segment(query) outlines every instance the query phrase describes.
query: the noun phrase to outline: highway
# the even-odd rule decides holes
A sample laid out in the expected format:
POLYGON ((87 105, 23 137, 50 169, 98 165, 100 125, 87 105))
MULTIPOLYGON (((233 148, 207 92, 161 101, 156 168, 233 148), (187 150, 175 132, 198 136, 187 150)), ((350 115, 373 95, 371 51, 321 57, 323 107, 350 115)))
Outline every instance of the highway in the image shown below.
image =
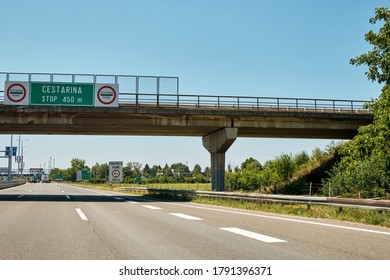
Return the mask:
POLYGON ((145 199, 141 197, 106 191, 86 189, 55 183, 48 184, 38 183, 31 183, 0 191, 0 260, 7 260, 116 260, 131 259, 152 260, 156 259, 167 260, 200 260, 204 259, 225 260, 265 259, 270 260, 340 260, 345 259, 390 260, 390 229, 343 222, 294 217, 184 202, 175 202, 145 199))

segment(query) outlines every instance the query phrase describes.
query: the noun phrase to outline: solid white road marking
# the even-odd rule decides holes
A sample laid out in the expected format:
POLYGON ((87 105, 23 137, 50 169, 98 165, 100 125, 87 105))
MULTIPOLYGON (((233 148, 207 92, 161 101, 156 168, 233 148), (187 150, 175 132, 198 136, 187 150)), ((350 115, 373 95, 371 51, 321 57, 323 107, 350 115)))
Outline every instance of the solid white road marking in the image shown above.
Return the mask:
POLYGON ((237 234, 243 236, 254 239, 260 241, 268 243, 276 243, 287 242, 287 241, 264 235, 257 233, 245 230, 239 228, 231 227, 228 228, 219 228, 222 230, 237 234))
POLYGON ((147 205, 142 205, 143 207, 154 210, 159 210, 163 208, 155 207, 157 206, 147 205))
POLYGON ((88 219, 84 213, 82 212, 80 208, 75 208, 76 211, 80 217, 83 221, 88 221, 88 219))
POLYGON ((180 213, 171 213, 169 214, 175 216, 189 220, 203 220, 203 219, 196 217, 180 213))

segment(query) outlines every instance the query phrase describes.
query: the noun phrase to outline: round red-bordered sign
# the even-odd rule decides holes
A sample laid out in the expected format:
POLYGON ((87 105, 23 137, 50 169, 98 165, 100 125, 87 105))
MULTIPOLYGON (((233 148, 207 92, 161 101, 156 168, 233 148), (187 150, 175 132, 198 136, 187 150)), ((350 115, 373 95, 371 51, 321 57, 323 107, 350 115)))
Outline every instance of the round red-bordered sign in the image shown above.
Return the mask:
POLYGON ((105 105, 108 105, 114 102, 116 99, 117 94, 114 88, 110 86, 105 86, 101 87, 98 91, 97 95, 99 102, 105 105), (112 99, 108 101, 103 101, 101 97, 101 91, 106 88, 111 90, 112 92, 112 97, 111 97, 112 99))
POLYGON ((112 177, 116 178, 120 176, 120 171, 116 169, 114 170, 112 170, 112 177))
POLYGON ((15 84, 10 85, 7 90, 7 96, 10 101, 15 102, 20 102, 26 97, 26 93, 27 93, 26 89, 23 85, 19 83, 15 83, 15 84), (20 87, 22 89, 23 93, 21 97, 22 98, 16 99, 10 96, 12 95, 11 89, 15 87, 20 87))

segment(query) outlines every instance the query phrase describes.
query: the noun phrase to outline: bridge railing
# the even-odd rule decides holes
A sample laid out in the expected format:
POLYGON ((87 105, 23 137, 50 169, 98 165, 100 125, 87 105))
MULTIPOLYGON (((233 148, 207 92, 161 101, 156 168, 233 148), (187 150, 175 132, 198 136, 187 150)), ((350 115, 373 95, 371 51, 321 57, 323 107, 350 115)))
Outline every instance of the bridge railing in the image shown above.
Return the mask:
POLYGON ((366 105, 369 101, 355 100, 343 100, 321 99, 295 98, 258 97, 242 96, 223 96, 195 95, 181 94, 177 95, 171 94, 146 94, 140 93, 136 94, 132 93, 125 93, 121 92, 119 101, 122 106, 134 106, 138 107, 142 106, 161 107, 193 108, 216 109, 247 110, 279 110, 329 112, 352 112, 356 113, 363 112, 367 112, 366 105))
POLYGON ((146 76, 124 75, 76 74, 50 73, 18 73, 0 72, 0 102, 4 101, 4 82, 8 80, 21 81, 69 82, 70 83, 80 82, 95 83, 115 83, 119 84, 119 102, 120 106, 133 106, 164 107, 216 109, 247 110, 282 110, 309 111, 340 112, 352 112, 354 113, 367 112, 365 105, 369 101, 355 100, 342 100, 298 98, 259 97, 247 96, 219 96, 201 95, 179 94, 179 78, 166 76, 146 76))

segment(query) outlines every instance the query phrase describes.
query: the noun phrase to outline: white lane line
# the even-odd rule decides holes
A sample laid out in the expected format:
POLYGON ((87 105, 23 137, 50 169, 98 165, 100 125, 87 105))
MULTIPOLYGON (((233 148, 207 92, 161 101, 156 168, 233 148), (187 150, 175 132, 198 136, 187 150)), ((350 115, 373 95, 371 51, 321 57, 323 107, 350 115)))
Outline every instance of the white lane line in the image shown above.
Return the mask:
POLYGON ((16 198, 18 199, 24 196, 25 195, 21 195, 16 198))
POLYGON ((170 213, 170 215, 176 216, 184 219, 191 220, 203 220, 203 219, 196 217, 180 213, 170 213))
POLYGON ((301 220, 292 218, 288 218, 275 216, 270 216, 259 214, 252 213, 242 212, 231 210, 220 209, 216 208, 212 208, 201 206, 190 205, 175 203, 161 202, 164 203, 184 207, 199 209, 218 212, 234 214, 248 216, 264 218, 292 222, 306 224, 320 226, 349 230, 370 233, 388 235, 390 235, 390 232, 360 228, 347 226, 343 226, 331 224, 301 220))
POLYGON ((118 197, 114 197, 114 199, 119 200, 124 200, 124 198, 118 197))
POLYGON ((268 243, 276 243, 287 242, 287 241, 264 235, 257 233, 245 230, 239 228, 231 227, 228 228, 219 228, 222 230, 237 234, 243 236, 254 239, 260 241, 268 243))
POLYGON ((67 194, 66 197, 67 199, 71 199, 70 198, 67 194))
POLYGON ((88 219, 84 213, 82 212, 80 208, 75 208, 76 211, 80 217, 83 221, 88 221, 88 219))
POLYGON ((142 207, 143 207, 154 210, 160 210, 163 208, 155 207, 157 206, 147 205, 142 205, 142 207))
POLYGON ((128 200, 127 203, 133 204, 137 204, 140 202, 136 201, 128 200))

